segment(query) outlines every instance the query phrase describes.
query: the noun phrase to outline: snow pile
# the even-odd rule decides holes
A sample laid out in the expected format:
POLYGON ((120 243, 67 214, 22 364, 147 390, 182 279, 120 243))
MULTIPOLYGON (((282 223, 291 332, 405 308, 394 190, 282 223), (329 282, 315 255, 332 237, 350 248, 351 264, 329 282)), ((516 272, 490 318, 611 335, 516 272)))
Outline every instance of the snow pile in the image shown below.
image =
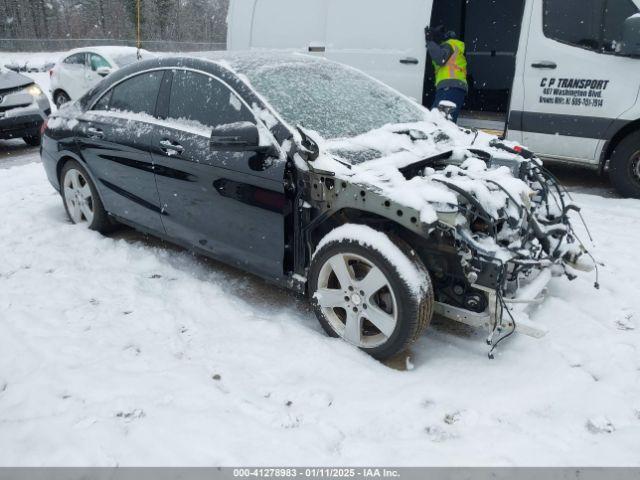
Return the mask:
POLYGON ((552 279, 549 298, 531 316, 550 333, 539 341, 518 335, 500 349, 496 360, 488 362, 482 333, 446 322, 435 326, 412 348, 411 371, 393 371, 341 341, 325 337, 305 302, 241 273, 125 232, 107 238, 72 225, 66 220, 61 201, 48 184, 41 165, 33 164, 0 172, 0 465, 312 465, 589 465, 640 466, 640 307, 637 248, 640 231, 640 201, 577 195, 595 237, 603 267, 600 292, 592 289, 593 278, 552 279))

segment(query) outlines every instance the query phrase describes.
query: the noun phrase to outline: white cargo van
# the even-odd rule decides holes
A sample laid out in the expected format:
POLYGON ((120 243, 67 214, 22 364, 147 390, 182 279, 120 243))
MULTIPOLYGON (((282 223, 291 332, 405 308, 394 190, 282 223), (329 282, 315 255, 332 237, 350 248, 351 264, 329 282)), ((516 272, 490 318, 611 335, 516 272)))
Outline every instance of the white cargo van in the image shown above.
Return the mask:
POLYGON ((425 25, 440 26, 458 31, 467 44, 470 91, 459 123, 464 126, 487 129, 526 145, 545 158, 581 164, 604 170, 608 163, 612 182, 624 195, 640 197, 640 0, 237 0, 230 0, 228 48, 234 50, 255 48, 296 49, 348 64, 367 72, 430 107, 434 96, 433 70, 427 56, 423 32, 425 25))

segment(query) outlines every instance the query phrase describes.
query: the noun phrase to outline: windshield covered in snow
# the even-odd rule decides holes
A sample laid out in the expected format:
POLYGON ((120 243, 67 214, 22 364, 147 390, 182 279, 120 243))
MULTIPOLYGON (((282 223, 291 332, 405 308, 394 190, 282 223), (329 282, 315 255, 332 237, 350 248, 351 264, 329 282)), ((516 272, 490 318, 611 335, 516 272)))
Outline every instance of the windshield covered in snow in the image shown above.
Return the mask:
POLYGON ((253 61, 246 59, 234 66, 248 77, 253 87, 268 100, 280 115, 292 126, 300 124, 308 129, 315 130, 327 139, 353 137, 381 127, 387 124, 408 123, 424 120, 425 112, 421 107, 383 85, 361 74, 355 70, 336 63, 291 55, 286 60, 272 61, 253 61))

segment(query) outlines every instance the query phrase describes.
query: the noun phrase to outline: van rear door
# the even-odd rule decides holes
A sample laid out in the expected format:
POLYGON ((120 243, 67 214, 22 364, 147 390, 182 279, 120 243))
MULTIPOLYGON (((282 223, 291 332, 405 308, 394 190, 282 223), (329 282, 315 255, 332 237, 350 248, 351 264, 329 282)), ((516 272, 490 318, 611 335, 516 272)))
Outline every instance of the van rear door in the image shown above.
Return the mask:
POLYGON ((516 88, 523 87, 523 111, 517 111, 514 104, 509 121, 509 128, 512 132, 523 131, 523 143, 542 156, 591 163, 598 163, 600 150, 613 123, 627 110, 635 104, 640 86, 637 59, 623 57, 617 53, 622 37, 624 20, 639 11, 631 0, 531 0, 533 4, 526 56, 522 67, 523 77, 521 84, 516 80, 516 88))
POLYGON ((404 0, 400 2, 392 2, 388 0, 328 0, 329 6, 327 21, 327 58, 350 65, 362 70, 422 103, 426 54, 424 35, 424 28, 430 21, 432 0, 404 0))

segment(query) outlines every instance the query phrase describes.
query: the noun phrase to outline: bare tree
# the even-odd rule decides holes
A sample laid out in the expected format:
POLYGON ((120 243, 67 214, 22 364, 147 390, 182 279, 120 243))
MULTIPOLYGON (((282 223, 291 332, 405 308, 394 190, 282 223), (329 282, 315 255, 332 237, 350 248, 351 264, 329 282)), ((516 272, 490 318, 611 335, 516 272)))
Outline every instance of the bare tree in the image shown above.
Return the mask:
MULTIPOLYGON (((4 14, 0 19, 0 39, 67 39, 90 38, 131 42, 136 38, 137 16, 137 0, 23 0, 0 0, 0 9, 4 14)), ((226 41, 226 17, 229 0, 140 0, 140 21, 143 40, 148 41, 217 43, 226 41)))

